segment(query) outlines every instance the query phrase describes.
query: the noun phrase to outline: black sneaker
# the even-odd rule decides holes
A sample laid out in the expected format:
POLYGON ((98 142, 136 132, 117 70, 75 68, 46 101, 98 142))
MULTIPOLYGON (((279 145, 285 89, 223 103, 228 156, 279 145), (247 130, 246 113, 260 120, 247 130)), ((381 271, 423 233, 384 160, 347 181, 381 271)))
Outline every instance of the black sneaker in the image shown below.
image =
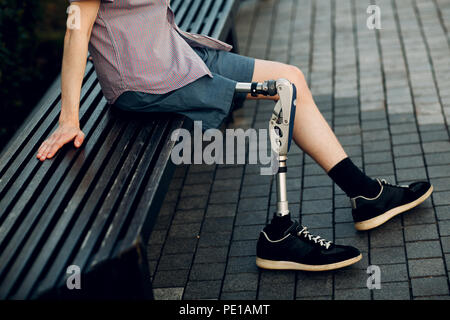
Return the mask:
POLYGON ((293 222, 292 224, 281 239, 270 239, 268 235, 269 231, 270 225, 265 228, 261 233, 257 245, 257 254, 256 263, 258 267, 266 269, 291 270, 318 271, 332 270, 348 266, 361 260, 362 256, 358 249, 348 246, 336 245, 318 236, 314 236, 310 234, 306 227, 300 226, 298 222, 293 222))
POLYGON ((417 206, 428 198, 431 194, 433 190, 433 186, 428 182, 415 182, 409 185, 393 185, 388 183, 383 179, 377 179, 381 187, 379 194, 373 198, 368 198, 361 196, 350 199, 352 207, 352 213, 356 230, 367 230, 372 229, 384 223, 395 216, 417 206))

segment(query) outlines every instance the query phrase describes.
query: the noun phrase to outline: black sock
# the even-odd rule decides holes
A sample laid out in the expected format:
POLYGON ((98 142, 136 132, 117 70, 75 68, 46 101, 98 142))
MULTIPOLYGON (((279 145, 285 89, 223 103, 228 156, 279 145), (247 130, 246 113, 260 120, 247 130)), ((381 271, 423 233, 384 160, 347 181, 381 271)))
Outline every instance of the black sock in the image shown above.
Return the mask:
POLYGON ((293 222, 291 219, 291 215, 289 214, 282 216, 277 216, 275 213, 272 219, 270 224, 268 225, 267 230, 269 238, 273 240, 277 240, 283 237, 286 230, 291 226, 293 222))
POLYGON ((349 158, 345 158, 333 167, 328 173, 331 179, 350 197, 363 196, 367 197, 372 198, 377 196, 380 190, 380 186, 378 181, 372 179, 364 174, 349 158))

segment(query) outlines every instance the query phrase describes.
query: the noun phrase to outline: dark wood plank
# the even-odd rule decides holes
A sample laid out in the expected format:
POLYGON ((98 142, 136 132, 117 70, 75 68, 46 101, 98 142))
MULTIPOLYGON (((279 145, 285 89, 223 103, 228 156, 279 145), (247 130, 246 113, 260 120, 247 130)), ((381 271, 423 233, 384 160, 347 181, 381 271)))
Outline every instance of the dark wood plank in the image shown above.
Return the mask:
MULTIPOLYGON (((116 255, 127 250, 131 247, 135 245, 135 241, 139 238, 142 233, 142 230, 149 220, 151 216, 155 216, 159 210, 159 205, 155 208, 155 197, 158 197, 158 190, 161 186, 160 183, 165 183, 168 185, 169 181, 163 181, 163 178, 168 166, 174 166, 174 164, 170 162, 171 152, 177 140, 174 135, 174 142, 169 135, 164 141, 164 145, 158 157, 158 159, 154 169, 140 198, 137 206, 135 210, 135 214, 127 229, 126 235, 122 241, 120 247, 117 248, 116 255), (150 209, 156 209, 156 212, 150 209)), ((174 130, 181 128, 186 127, 187 122, 184 117, 180 117, 174 120, 169 128, 169 132, 174 132, 174 130)), ((150 233, 152 229, 148 229, 146 234, 144 235, 143 240, 146 244, 150 233)), ((169 172, 169 180, 171 177, 173 172, 169 172)), ((162 193, 165 194, 164 189, 162 193)))
POLYGON ((119 172, 126 157, 135 141, 139 128, 138 121, 130 121, 125 130, 120 133, 120 140, 116 147, 112 149, 112 154, 107 156, 105 159, 107 163, 104 169, 99 171, 94 189, 86 194, 87 198, 83 201, 85 204, 77 213, 76 221, 69 233, 65 238, 64 243, 49 267, 34 293, 32 298, 38 297, 48 291, 57 284, 57 280, 65 273, 65 269, 70 265, 70 260, 83 245, 83 239, 88 239, 91 225, 98 211, 97 209, 101 204, 109 192, 113 183, 119 172))
MULTIPOLYGON (((59 101, 52 109, 49 115, 42 122, 37 130, 33 134, 24 146, 20 150, 9 167, 5 168, 6 169, 0 180, 0 223, 3 218, 3 209, 7 208, 5 203, 13 200, 12 196, 5 195, 6 190, 14 195, 18 194, 20 189, 16 189, 24 185, 24 181, 17 176, 27 177, 39 165, 39 161, 35 158, 35 154, 41 144, 51 132, 57 128, 57 121, 60 111, 61 106, 59 101), (14 184, 17 186, 10 186, 14 184)), ((97 97, 101 93, 99 84, 98 86, 96 75, 92 73, 82 90, 82 94, 86 103, 81 102, 80 109, 80 119, 84 120, 86 112, 92 107, 89 102, 97 97)))
MULTIPOLYGON (((113 127, 100 148, 96 153, 93 161, 84 175, 82 180, 76 188, 75 192, 59 217, 55 225, 52 229, 43 246, 30 266, 26 276, 20 283, 20 285, 15 294, 11 298, 15 298, 26 297, 38 279, 43 273, 46 264, 52 261, 51 257, 59 243, 68 242, 65 234, 68 233, 68 228, 71 224, 71 220, 80 220, 79 211, 79 206, 85 205, 85 200, 89 197, 90 190, 96 182, 96 178, 102 173, 101 169, 104 164, 108 163, 110 154, 113 147, 119 139, 123 129, 127 125, 122 121, 116 121, 113 127)), ((87 222, 91 217, 82 217, 87 222)), ((77 233, 81 233, 83 229, 77 229, 77 233)))
POLYGON ((133 205, 140 190, 142 185, 146 180, 148 176, 148 171, 154 170, 152 163, 155 156, 158 157, 156 153, 161 140, 167 136, 166 128, 169 124, 165 121, 158 121, 156 128, 147 144, 144 154, 138 164, 131 180, 128 184, 128 186, 124 196, 121 201, 113 220, 108 231, 103 240, 99 250, 92 261, 90 268, 95 267, 96 263, 103 261, 109 258, 118 239, 118 236, 123 227, 125 222, 129 216, 135 214, 135 210, 132 210, 133 205))
POLYGON ((122 170, 120 170, 100 208, 97 209, 97 214, 94 221, 91 226, 89 234, 84 238, 83 243, 70 264, 78 265, 84 271, 86 266, 92 255, 92 252, 96 250, 108 230, 110 221, 113 217, 112 213, 119 203, 122 196, 126 189, 130 174, 129 168, 133 168, 135 162, 139 160, 139 155, 147 139, 152 132, 152 127, 156 124, 153 120, 149 125, 140 130, 136 141, 130 150, 126 155, 126 158, 122 165, 122 170))
MULTIPOLYGON (((29 117, 28 117, 10 140, 9 144, 4 149, 0 157, 0 178, 3 178, 5 170, 15 161, 18 154, 25 146, 34 135, 39 128, 44 127, 43 122, 49 118, 51 118, 50 122, 53 120, 55 115, 49 113, 60 100, 60 75, 54 82, 33 110, 29 117)), ((94 73, 94 68, 92 63, 88 63, 86 67, 85 75, 84 79, 89 80, 89 79, 96 80, 96 76, 91 77, 94 73)), ((86 93, 86 89, 90 84, 86 82, 83 86, 84 89, 81 93, 81 98, 86 93)))
POLYGON ((60 197, 64 197, 67 191, 68 186, 65 188, 57 188, 69 172, 73 176, 80 173, 69 171, 75 161, 92 155, 98 148, 97 144, 103 140, 107 127, 111 127, 111 118, 107 116, 101 118, 97 126, 97 119, 92 118, 92 122, 85 126, 89 128, 83 149, 72 149, 67 152, 67 156, 62 158, 61 163, 51 175, 50 180, 46 183, 44 187, 28 212, 29 213, 16 231, 13 237, 8 243, 7 248, 0 254, 0 279, 4 278, 2 285, 0 287, 0 296, 6 296, 12 288, 26 267, 36 249, 41 242, 42 237, 51 223, 55 216, 55 211, 60 205, 60 197), (3 275, 8 269, 7 267, 13 258, 15 259, 6 276, 3 275), (38 220, 36 224, 29 223, 29 220, 38 220), (23 242, 25 242, 19 253, 18 247, 23 242), (94 132, 90 132, 90 130, 95 128, 94 132))

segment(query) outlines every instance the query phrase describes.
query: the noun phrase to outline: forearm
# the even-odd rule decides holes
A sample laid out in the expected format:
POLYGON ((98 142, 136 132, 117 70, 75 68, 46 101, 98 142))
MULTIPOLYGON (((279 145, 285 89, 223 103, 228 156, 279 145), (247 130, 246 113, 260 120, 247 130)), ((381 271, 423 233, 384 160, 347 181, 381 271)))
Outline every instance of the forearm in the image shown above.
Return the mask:
POLYGON ((66 33, 64 44, 64 50, 62 66, 62 70, 61 87, 62 91, 61 102, 61 112, 59 122, 62 124, 67 124, 79 126, 79 105, 82 83, 86 65, 89 38, 83 32, 69 32, 66 33))

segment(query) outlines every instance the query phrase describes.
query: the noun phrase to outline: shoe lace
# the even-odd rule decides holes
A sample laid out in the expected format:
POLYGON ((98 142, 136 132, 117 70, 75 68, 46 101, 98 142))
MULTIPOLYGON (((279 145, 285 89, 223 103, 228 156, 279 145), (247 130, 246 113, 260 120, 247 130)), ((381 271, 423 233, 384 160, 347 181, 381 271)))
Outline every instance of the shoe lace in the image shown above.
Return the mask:
POLYGON ((380 179, 380 182, 385 185, 391 186, 392 187, 403 188, 407 188, 410 186, 406 185, 398 185, 387 182, 388 181, 384 179, 380 179))
POLYGON ((320 246, 324 246, 327 250, 329 248, 332 242, 325 239, 319 236, 315 236, 310 233, 307 228, 307 227, 302 226, 302 228, 301 230, 297 232, 297 236, 302 236, 307 239, 311 241, 314 241, 314 243, 319 244, 320 246))

